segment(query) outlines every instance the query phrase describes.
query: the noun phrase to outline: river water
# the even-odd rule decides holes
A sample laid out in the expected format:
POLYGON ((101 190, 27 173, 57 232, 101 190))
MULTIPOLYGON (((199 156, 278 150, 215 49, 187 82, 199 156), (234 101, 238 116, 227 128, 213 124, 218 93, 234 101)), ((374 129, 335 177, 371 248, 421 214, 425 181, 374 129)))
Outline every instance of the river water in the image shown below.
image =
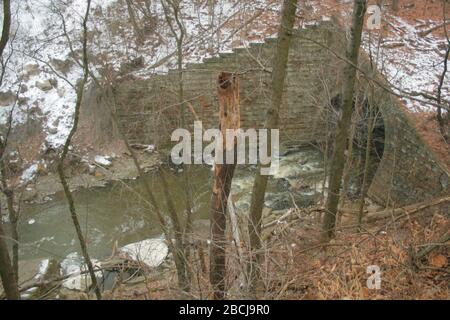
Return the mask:
MULTIPOLYGON (((82 189, 74 192, 75 202, 81 225, 86 237, 89 251, 92 257, 100 259, 110 255, 114 242, 117 241, 120 247, 130 243, 161 236, 161 232, 158 221, 146 199, 142 181, 136 180, 113 182, 104 188, 82 189)), ((23 204, 21 210, 21 220, 19 232, 21 236, 20 260, 54 258, 60 261, 70 254, 79 251, 79 246, 71 219, 66 200, 62 193, 57 193, 50 202, 42 204, 23 204)), ((281 157, 279 171, 270 179, 265 205, 275 210, 293 206, 292 199, 297 199, 296 204, 302 206, 313 204, 320 196, 323 185, 323 164, 320 152, 311 147, 296 149, 281 157)), ((208 219, 211 195, 213 172, 209 166, 192 165, 190 171, 190 188, 194 201, 194 220, 208 219)), ((251 166, 238 166, 232 186, 232 192, 238 211, 245 212, 248 208, 256 168, 251 166)), ((175 170, 171 170, 169 182, 170 193, 179 212, 183 212, 185 200, 181 174, 175 170)), ((156 175, 150 172, 146 177, 162 208, 165 208, 164 197, 156 175)))

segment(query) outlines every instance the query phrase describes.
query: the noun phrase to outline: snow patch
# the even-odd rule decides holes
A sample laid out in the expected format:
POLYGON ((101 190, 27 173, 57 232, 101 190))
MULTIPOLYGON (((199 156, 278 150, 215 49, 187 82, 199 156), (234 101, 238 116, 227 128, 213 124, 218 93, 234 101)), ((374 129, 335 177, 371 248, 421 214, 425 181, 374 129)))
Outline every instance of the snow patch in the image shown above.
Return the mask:
POLYGON ((35 163, 31 165, 31 166, 24 170, 22 174, 20 179, 22 183, 25 183, 31 181, 35 176, 38 170, 38 163, 35 163))
POLYGON ((42 260, 39 265, 38 268, 37 275, 36 273, 35 279, 39 280, 43 279, 43 278, 47 272, 49 267, 50 261, 49 259, 44 259, 46 260, 42 260))
MULTIPOLYGON (((86 271, 88 270, 87 266, 84 262, 84 260, 78 253, 74 252, 68 255, 61 263, 61 268, 63 275, 72 275, 62 283, 62 287, 72 290, 79 290, 84 291, 88 290, 92 283, 89 273, 86 271)), ((94 259, 91 259, 94 269, 101 266, 100 262, 94 259)), ((96 278, 101 278, 102 274, 101 270, 95 272, 96 278)))

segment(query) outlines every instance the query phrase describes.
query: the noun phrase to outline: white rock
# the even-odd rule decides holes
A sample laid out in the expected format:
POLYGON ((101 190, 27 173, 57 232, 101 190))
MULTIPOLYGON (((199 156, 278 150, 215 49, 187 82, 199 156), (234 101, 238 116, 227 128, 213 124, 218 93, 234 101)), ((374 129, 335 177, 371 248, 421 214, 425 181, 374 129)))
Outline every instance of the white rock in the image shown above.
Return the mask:
POLYGON ((108 167, 111 166, 112 162, 108 159, 109 157, 97 155, 94 159, 95 163, 104 167, 108 167))
POLYGON ((166 258, 169 252, 168 247, 164 239, 147 239, 142 241, 134 243, 129 244, 121 248, 120 251, 127 254, 132 259, 144 263, 150 267, 158 267, 166 258))

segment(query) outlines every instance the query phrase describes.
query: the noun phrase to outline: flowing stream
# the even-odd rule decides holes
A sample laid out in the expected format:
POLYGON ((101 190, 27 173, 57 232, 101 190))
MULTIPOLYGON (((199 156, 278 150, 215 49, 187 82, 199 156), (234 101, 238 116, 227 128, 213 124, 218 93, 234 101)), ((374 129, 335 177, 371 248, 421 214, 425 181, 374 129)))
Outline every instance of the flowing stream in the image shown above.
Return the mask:
MULTIPOLYGON (((146 199, 142 181, 138 180, 111 182, 107 187, 83 189, 74 192, 75 202, 81 225, 86 237, 89 251, 92 257, 99 259, 109 256, 116 240, 120 248, 127 244, 161 236, 161 230, 157 219, 146 199)), ((20 260, 54 258, 60 261, 72 253, 79 251, 79 246, 64 195, 60 193, 55 195, 51 201, 43 204, 24 204, 21 209, 21 220, 19 232, 21 236, 20 260)), ((270 179, 265 205, 275 210, 285 209, 293 206, 292 199, 300 206, 310 205, 320 197, 323 185, 323 164, 320 152, 311 147, 287 151, 281 158, 279 171, 270 179)), ((190 190, 194 196, 194 220, 208 219, 211 195, 213 172, 209 166, 192 165, 190 171, 190 190)), ((248 209, 256 168, 252 166, 238 166, 233 182, 232 191, 238 211, 244 212, 248 209)), ((185 203, 185 193, 183 189, 182 176, 177 170, 171 170, 169 182, 170 193, 178 211, 182 214, 185 203)), ((149 173, 146 177, 162 208, 165 208, 164 196, 155 174, 149 173)), ((208 222, 204 220, 206 227, 208 222)))

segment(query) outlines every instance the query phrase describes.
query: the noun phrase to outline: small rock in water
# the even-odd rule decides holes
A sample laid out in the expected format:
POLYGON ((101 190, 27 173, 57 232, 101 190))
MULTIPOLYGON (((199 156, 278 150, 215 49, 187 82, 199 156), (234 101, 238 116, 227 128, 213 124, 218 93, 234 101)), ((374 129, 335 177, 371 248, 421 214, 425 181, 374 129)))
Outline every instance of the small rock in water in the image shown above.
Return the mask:
POLYGON ((28 222, 29 225, 31 225, 35 223, 36 222, 35 219, 30 219, 28 222))

